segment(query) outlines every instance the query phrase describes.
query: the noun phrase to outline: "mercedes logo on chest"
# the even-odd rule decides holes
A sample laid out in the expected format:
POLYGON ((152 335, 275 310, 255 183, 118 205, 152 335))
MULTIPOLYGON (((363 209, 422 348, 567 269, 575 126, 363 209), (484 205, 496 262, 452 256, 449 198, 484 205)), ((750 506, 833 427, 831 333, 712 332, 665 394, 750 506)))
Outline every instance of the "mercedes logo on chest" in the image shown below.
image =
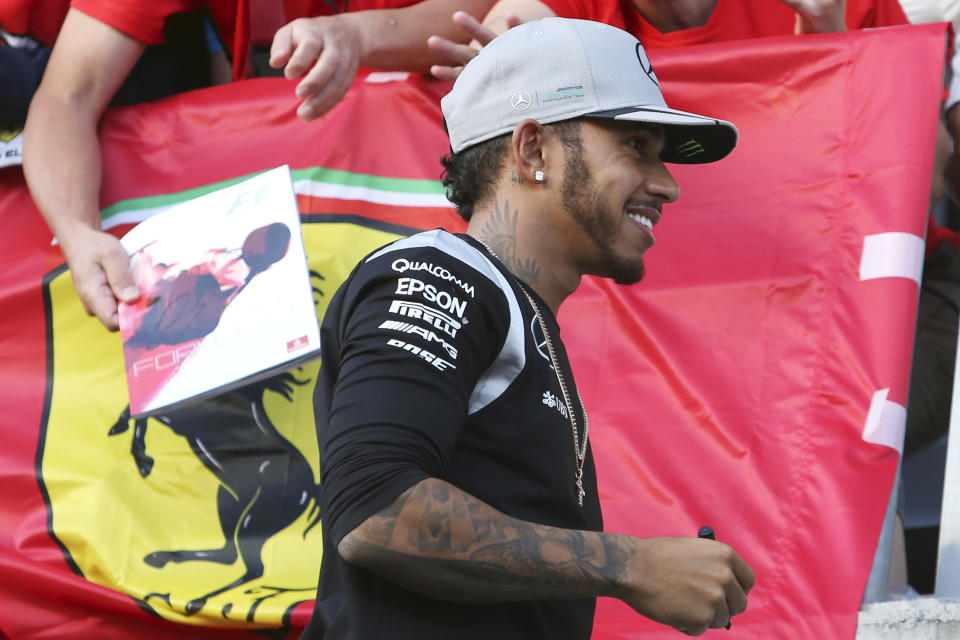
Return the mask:
POLYGON ((511 96, 511 106, 518 111, 525 111, 531 106, 532 102, 531 94, 527 91, 523 90, 518 90, 511 96))

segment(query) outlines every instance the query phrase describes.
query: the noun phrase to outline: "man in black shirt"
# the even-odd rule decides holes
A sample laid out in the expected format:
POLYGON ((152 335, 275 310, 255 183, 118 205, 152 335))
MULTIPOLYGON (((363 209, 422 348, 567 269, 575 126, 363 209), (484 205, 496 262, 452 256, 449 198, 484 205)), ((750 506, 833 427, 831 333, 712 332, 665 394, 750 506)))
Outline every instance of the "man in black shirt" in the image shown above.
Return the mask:
POLYGON ((589 639, 597 595, 618 597, 646 616, 693 635, 724 626, 745 608, 755 574, 728 545, 694 538, 641 538, 603 533, 587 420, 554 319, 560 303, 577 288, 582 274, 594 274, 633 284, 643 276, 642 253, 651 247, 662 204, 676 200, 680 191, 662 162, 708 162, 722 158, 735 146, 737 131, 730 123, 668 109, 642 47, 630 34, 600 23, 554 18, 522 25, 497 38, 469 63, 442 104, 451 144, 445 181, 451 198, 469 224, 466 236, 438 230, 413 235, 374 252, 361 263, 331 301, 322 327, 323 363, 315 397, 321 458, 324 553, 315 611, 303 638, 589 639))

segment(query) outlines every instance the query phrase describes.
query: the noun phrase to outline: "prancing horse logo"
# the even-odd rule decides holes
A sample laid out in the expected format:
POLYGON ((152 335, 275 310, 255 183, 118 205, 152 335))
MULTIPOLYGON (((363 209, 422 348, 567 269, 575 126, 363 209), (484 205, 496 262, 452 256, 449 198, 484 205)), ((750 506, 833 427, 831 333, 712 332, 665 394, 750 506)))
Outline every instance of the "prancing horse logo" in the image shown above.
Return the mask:
MULTIPOLYGON (((203 402, 147 420, 130 420, 122 363, 117 361, 119 342, 94 321, 87 320, 64 264, 44 277, 49 368, 45 415, 38 443, 37 479, 48 508, 48 535, 57 543, 69 568, 80 577, 133 598, 141 609, 169 621, 209 627, 257 628, 259 633, 287 637, 295 610, 308 609, 315 596, 322 551, 317 505, 319 459, 310 388, 320 366, 319 361, 203 402)), ((325 313, 327 297, 320 291, 338 287, 355 264, 374 249, 410 233, 408 228, 362 218, 351 224, 329 223, 322 216, 301 212, 302 231, 310 262, 318 317, 325 313)), ((183 637, 201 635, 184 626, 183 637)))
MULTIPOLYGON (((143 610, 179 622, 247 624, 284 627, 292 609, 315 598, 320 536, 317 475, 313 466, 316 437, 311 413, 296 409, 312 403, 311 384, 318 364, 274 376, 205 401, 147 419, 131 419, 129 406, 110 416, 107 408, 126 395, 125 385, 112 383, 111 376, 122 376, 122 368, 109 369, 103 349, 117 344, 87 340, 77 349, 78 338, 69 331, 81 313, 66 270, 58 269, 47 276, 50 305, 49 335, 60 379, 47 391, 51 408, 41 435, 42 461, 38 480, 45 491, 53 525, 49 532, 64 550, 67 563, 78 574, 134 598, 143 610), (97 362, 97 375, 109 381, 94 394, 67 373, 97 362), (125 447, 120 434, 132 434, 125 447)), ((313 270, 314 301, 318 306, 325 297, 319 285, 325 278, 313 270)))
MULTIPOLYGON (((241 560, 237 577, 191 599, 184 608, 187 615, 195 614, 203 608, 208 599, 256 580, 264 575, 265 567, 261 554, 267 541, 309 510, 309 522, 302 532, 303 537, 319 522, 318 491, 309 463, 297 447, 283 437, 270 419, 264 404, 268 390, 279 394, 291 402, 295 387, 311 382, 288 372, 220 396, 215 401, 159 415, 154 419, 186 439, 195 456, 218 478, 217 514, 224 537, 223 545, 215 548, 154 550, 141 560, 146 564, 160 570, 169 563, 206 562, 230 566, 241 560)), ((131 420, 128 406, 109 430, 110 437, 126 432, 133 421, 134 427, 130 452, 141 476, 147 480, 155 462, 146 449, 147 419, 131 420)), ((143 599, 159 598, 169 603, 169 594, 151 593, 143 599)), ((290 589, 272 587, 279 593, 290 589)))

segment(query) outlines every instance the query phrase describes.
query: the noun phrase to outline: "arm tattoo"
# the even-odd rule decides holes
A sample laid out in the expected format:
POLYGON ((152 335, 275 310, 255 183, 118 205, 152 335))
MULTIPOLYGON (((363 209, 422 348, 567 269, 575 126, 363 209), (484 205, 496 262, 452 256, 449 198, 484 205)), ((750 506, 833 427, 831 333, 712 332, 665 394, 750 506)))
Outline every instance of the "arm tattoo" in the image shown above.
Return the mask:
POLYGON ((532 285, 537 282, 540 271, 540 266, 537 261, 531 258, 521 258, 517 256, 516 247, 516 241, 518 221, 518 210, 511 211, 509 200, 505 200, 502 210, 498 203, 494 203, 494 210, 482 229, 480 236, 497 254, 511 272, 528 284, 532 285))
POLYGON ((386 509, 370 518, 348 536, 356 552, 351 561, 397 583, 430 596, 448 600, 477 601, 496 601, 586 597, 615 594, 625 574, 634 542, 632 538, 595 532, 561 529, 522 521, 508 516, 441 480, 429 478, 407 491, 386 509))

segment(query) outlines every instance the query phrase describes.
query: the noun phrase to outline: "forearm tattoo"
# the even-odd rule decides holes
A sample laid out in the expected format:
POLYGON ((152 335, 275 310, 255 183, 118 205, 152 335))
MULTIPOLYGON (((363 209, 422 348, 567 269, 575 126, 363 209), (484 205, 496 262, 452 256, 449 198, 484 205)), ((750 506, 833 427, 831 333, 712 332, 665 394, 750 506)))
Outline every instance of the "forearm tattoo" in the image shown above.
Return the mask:
POLYGON ((630 537, 556 528, 526 522, 504 515, 479 500, 441 480, 427 479, 404 493, 386 509, 370 518, 344 540, 352 549, 356 563, 404 586, 438 598, 451 600, 480 601, 573 598, 616 594, 635 541, 630 537))

